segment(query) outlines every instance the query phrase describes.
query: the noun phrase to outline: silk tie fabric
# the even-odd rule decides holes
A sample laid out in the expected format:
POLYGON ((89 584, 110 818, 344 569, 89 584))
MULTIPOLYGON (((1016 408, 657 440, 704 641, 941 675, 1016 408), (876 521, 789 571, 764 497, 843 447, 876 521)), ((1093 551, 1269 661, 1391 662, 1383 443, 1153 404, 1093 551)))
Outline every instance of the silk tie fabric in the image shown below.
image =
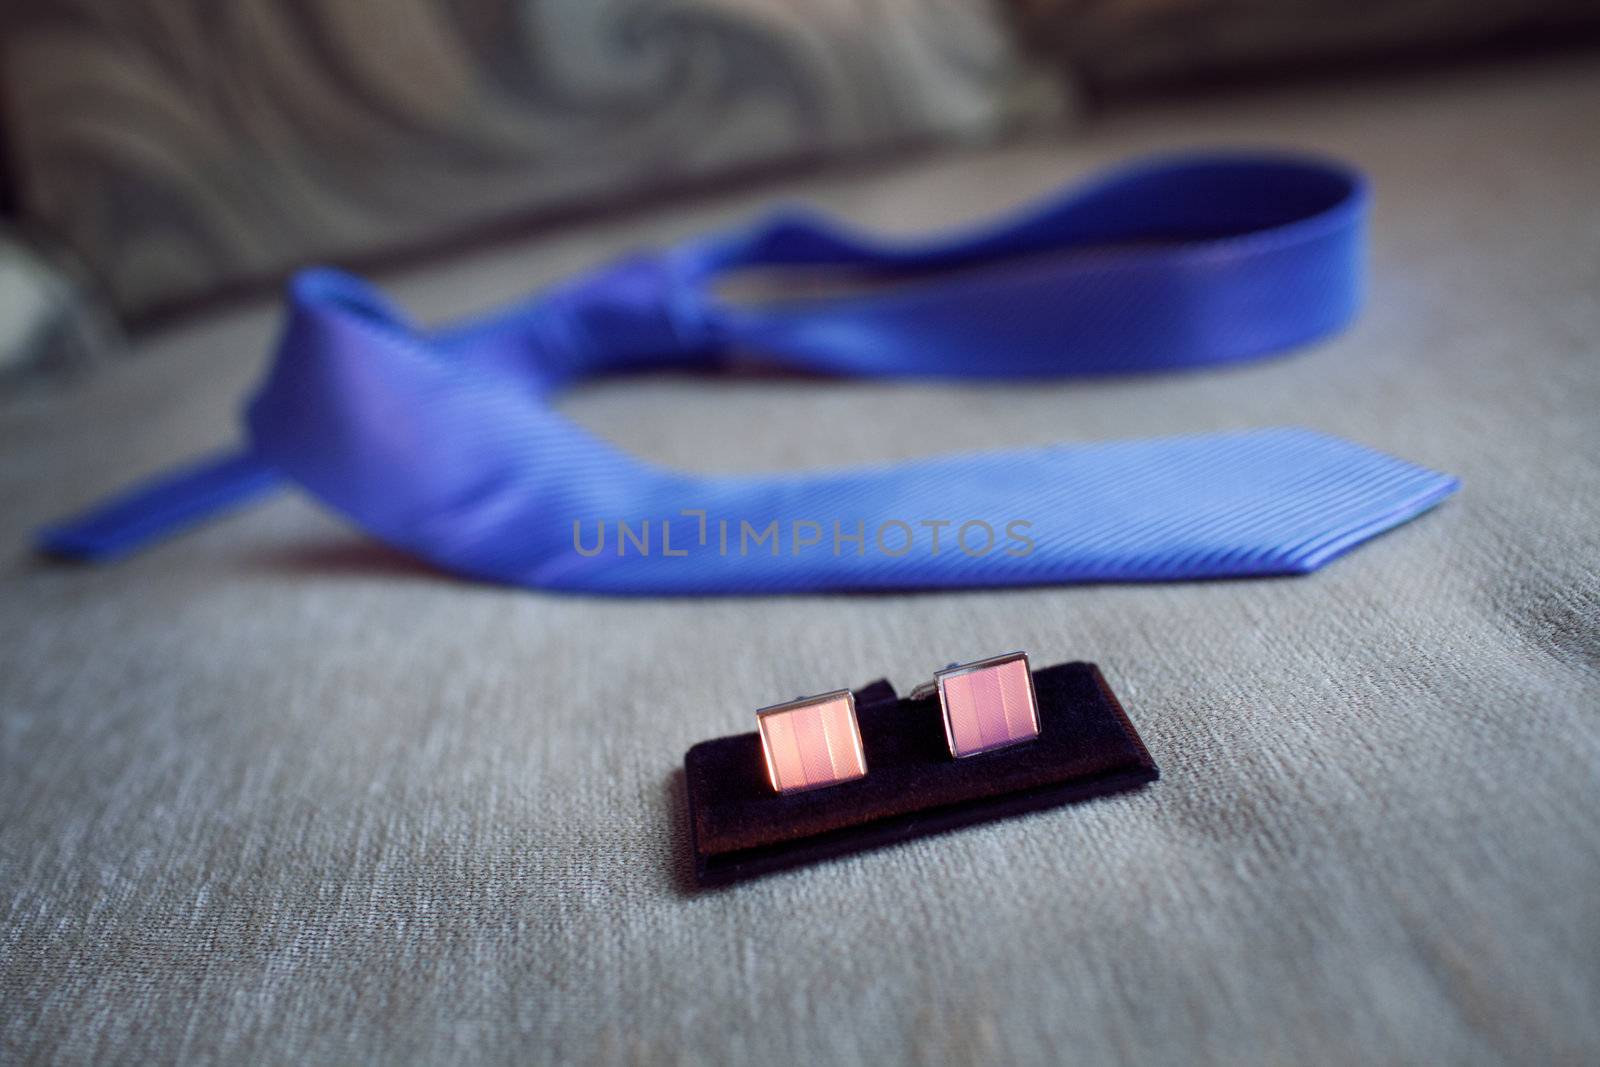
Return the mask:
POLYGON ((1352 319, 1360 301, 1367 194, 1360 175, 1331 162, 1277 156, 1219 155, 1150 160, 1107 174, 998 224, 924 242, 884 242, 801 212, 781 211, 748 228, 628 257, 490 316, 431 330, 412 323, 364 281, 324 268, 291 281, 287 324, 267 378, 247 409, 248 447, 176 473, 39 535, 45 552, 85 559, 112 559, 282 483, 296 484, 376 538, 466 577, 544 588, 611 594, 734 594, 1163 580, 1308 572, 1449 496, 1455 479, 1320 432, 1274 429, 1035 448, 831 471, 728 476, 674 470, 625 453, 558 414, 549 398, 567 384, 598 375, 673 368, 712 371, 757 360, 773 368, 839 375, 1022 379, 1176 370, 1264 356, 1332 333, 1352 319), (755 268, 883 283, 850 295, 738 305, 716 295, 719 280, 755 268))

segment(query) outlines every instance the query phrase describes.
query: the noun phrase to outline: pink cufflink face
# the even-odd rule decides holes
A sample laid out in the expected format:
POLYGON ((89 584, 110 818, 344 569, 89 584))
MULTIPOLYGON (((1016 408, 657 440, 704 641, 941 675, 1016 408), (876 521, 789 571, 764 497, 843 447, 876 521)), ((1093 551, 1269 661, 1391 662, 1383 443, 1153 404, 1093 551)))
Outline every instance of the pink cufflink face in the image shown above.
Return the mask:
POLYGON ((849 690, 841 690, 761 709, 757 713, 760 737, 770 783, 775 791, 786 794, 848 782, 866 775, 866 766, 853 695, 849 690))
POLYGON ((948 746, 953 757, 961 758, 1032 740, 1038 737, 1040 730, 1036 697, 1026 655, 1018 652, 948 668, 935 674, 948 746))

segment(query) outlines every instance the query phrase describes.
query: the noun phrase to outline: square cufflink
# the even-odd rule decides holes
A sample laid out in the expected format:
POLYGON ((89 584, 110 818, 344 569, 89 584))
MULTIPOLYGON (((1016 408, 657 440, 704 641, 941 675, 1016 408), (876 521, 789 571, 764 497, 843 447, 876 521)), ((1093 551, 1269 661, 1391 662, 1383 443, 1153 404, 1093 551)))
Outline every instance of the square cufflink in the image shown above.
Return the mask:
POLYGON ((952 757, 961 758, 1033 740, 1040 735, 1037 699, 1026 653, 1016 652, 965 664, 954 665, 935 673, 934 684, 939 695, 946 738, 952 757))
POLYGON ((865 776, 866 764, 852 691, 846 689, 796 700, 757 710, 759 732, 769 780, 774 790, 785 794, 848 782, 865 776))

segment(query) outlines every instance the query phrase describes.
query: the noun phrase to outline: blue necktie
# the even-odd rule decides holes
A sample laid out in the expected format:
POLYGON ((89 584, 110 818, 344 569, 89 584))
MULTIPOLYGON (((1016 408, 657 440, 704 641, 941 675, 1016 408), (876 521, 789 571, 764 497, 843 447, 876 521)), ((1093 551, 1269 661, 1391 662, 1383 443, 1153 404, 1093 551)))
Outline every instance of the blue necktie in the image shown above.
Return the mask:
POLYGON ((288 321, 272 369, 248 409, 249 448, 186 469, 40 534, 44 551, 91 560, 113 558, 289 480, 375 537, 464 576, 544 588, 620 594, 722 594, 1178 579, 1306 572, 1432 506, 1457 488, 1455 479, 1322 433, 1277 429, 1040 448, 821 472, 716 477, 663 467, 620 451, 555 412, 551 392, 591 375, 664 368, 715 369, 756 358, 773 367, 841 375, 1019 379, 1176 369, 1257 357, 1326 335, 1347 323, 1359 305, 1366 196, 1361 178, 1336 164, 1272 156, 1211 156, 1153 160, 1111 173, 993 226, 928 242, 888 243, 801 213, 781 212, 744 229, 626 258, 488 317, 432 330, 414 325, 361 280, 327 269, 304 272, 291 283, 288 321), (816 273, 879 285, 852 295, 742 305, 717 298, 717 281, 749 269, 816 273))

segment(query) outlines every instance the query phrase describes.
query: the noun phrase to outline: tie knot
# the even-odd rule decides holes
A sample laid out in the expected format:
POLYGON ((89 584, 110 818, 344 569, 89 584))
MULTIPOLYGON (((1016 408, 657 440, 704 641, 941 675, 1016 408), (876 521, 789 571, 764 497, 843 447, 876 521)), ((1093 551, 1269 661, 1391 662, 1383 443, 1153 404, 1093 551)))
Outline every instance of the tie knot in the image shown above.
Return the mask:
POLYGON ((560 377, 570 379, 594 372, 693 362, 709 354, 712 345, 699 292, 671 257, 654 251, 632 254, 564 283, 544 296, 539 311, 547 358, 553 357, 560 377))

